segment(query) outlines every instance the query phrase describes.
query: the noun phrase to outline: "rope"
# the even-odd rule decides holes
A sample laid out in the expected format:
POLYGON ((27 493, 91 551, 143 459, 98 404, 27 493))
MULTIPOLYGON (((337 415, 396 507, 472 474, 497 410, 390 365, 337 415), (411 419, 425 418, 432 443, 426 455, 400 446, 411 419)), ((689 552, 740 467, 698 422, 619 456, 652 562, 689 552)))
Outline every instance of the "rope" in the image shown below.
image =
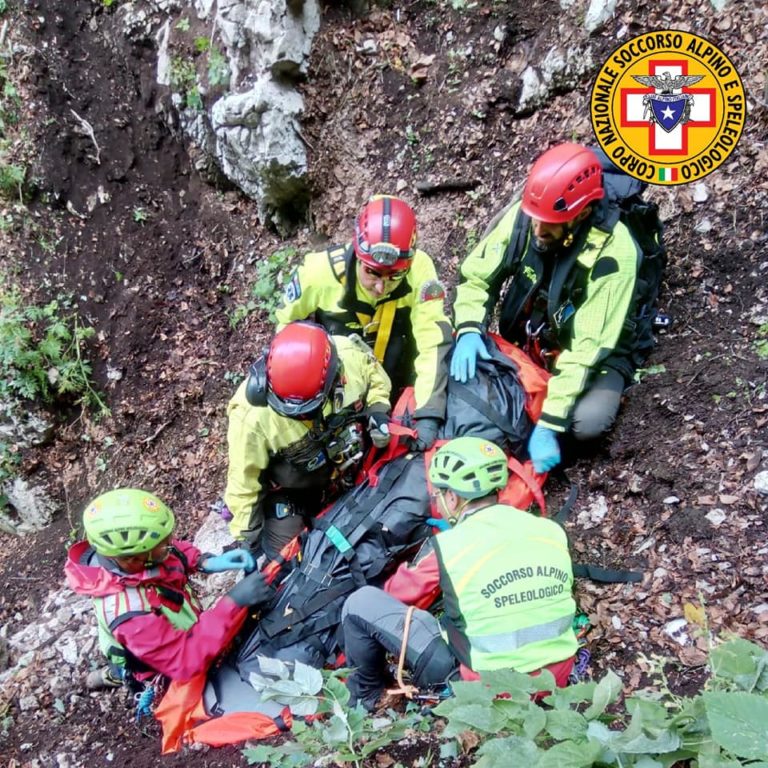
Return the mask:
POLYGON ((406 658, 407 644, 409 636, 410 628, 415 606, 411 605, 408 608, 406 613, 401 646, 396 675, 396 680, 399 687, 385 691, 389 694, 398 695, 404 695, 409 699, 413 699, 414 695, 418 693, 418 688, 410 684, 406 684, 403 679, 403 675, 406 658))

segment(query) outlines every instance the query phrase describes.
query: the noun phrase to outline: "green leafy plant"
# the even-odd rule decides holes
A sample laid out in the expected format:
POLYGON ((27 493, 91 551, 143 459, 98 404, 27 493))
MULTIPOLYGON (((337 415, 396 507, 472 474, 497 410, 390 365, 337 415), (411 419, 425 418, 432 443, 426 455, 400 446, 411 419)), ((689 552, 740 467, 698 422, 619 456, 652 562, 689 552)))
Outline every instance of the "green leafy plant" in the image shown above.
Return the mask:
POLYGON ((175 23, 175 28, 182 32, 187 32, 190 28, 190 20, 186 17, 182 17, 175 23))
POLYGON ((255 280, 251 285, 249 291, 250 297, 244 304, 240 304, 227 314, 231 328, 235 328, 253 312, 259 309, 266 312, 271 322, 275 321, 275 312, 281 301, 284 278, 288 273, 298 253, 296 249, 290 246, 278 250, 257 263, 255 270, 255 280))
POLYGON ((290 667, 282 662, 261 657, 259 661, 263 675, 251 674, 250 681, 265 699, 271 699, 290 707, 294 717, 314 716, 310 724, 295 719, 292 731, 294 740, 275 746, 262 745, 242 752, 251 764, 264 764, 278 768, 290 768, 315 764, 318 759, 325 764, 351 764, 359 768, 367 758, 382 748, 402 738, 407 730, 421 727, 424 731, 431 725, 413 710, 401 715, 391 712, 388 716, 372 717, 361 706, 349 707, 350 692, 340 678, 345 677, 350 670, 320 671, 297 662, 290 667))
POLYGON ((23 199, 23 188, 26 176, 26 169, 18 164, 0 162, 0 196, 6 199, 17 199, 21 202, 23 199))
POLYGON ((207 71, 208 81, 211 87, 228 87, 231 73, 227 59, 218 48, 213 47, 209 49, 208 58, 208 66, 207 71))
MULTIPOLYGON (((692 697, 672 695, 662 671, 653 689, 640 691, 620 702, 623 683, 611 670, 597 683, 583 683, 557 690, 548 672, 534 678, 504 669, 481 676, 481 683, 453 683, 454 697, 441 703, 433 712, 449 721, 442 737, 451 739, 469 730, 480 738, 476 768, 487 768, 504 764, 505 756, 515 754, 517 764, 538 768, 605 766, 648 768, 666 768, 695 759, 700 768, 734 768, 743 764, 763 768, 768 754, 768 651, 742 639, 734 639, 713 648, 710 654, 711 677, 702 692, 692 697), (544 698, 546 709, 530 701, 532 692, 555 691, 544 698)), ((663 659, 655 671, 663 669, 663 659)))
POLYGON ((202 98, 197 83, 197 76, 194 63, 179 56, 177 56, 171 59, 170 77, 171 87, 183 96, 186 107, 200 111, 203 107, 202 98))
POLYGON ((762 359, 768 359, 768 323, 762 325, 758 328, 754 345, 755 353, 762 359))
POLYGON ((22 398, 50 403, 59 400, 73 400, 80 404, 97 408, 101 414, 109 411, 91 384, 91 365, 84 359, 83 348, 84 342, 94 335, 94 329, 82 326, 75 308, 65 300, 55 300, 41 306, 25 304, 17 292, 7 290, 0 293, 0 398, 12 400, 22 398))
POLYGON ((641 382, 645 377, 658 375, 666 372, 666 367, 662 364, 658 365, 652 365, 645 368, 639 368, 635 371, 634 380, 637 383, 641 382))
POLYGON ((150 217, 149 213, 144 207, 138 206, 133 209, 132 216, 134 222, 139 223, 143 223, 147 221, 150 217))

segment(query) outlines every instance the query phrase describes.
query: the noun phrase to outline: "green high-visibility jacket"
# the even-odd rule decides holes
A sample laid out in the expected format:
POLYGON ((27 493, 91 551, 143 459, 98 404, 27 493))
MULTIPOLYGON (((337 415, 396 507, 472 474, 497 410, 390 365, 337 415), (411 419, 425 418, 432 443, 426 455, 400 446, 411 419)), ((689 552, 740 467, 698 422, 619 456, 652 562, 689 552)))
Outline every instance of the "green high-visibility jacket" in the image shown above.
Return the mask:
POLYGON ((416 250, 409 273, 389 294, 377 300, 367 294, 357 281, 357 260, 351 245, 346 245, 307 254, 287 285, 281 307, 277 309, 278 330, 291 321, 312 318, 333 334, 358 335, 371 347, 392 381, 392 395, 396 396, 402 387, 414 384, 415 417, 445 418, 447 359, 452 343, 452 328, 444 309, 445 290, 438 279, 433 261, 424 251, 416 250))
POLYGON ((518 215, 523 215, 518 201, 463 261, 454 309, 457 334, 486 330, 504 285, 509 285, 500 311, 499 330, 504 338, 520 345, 525 339, 525 324, 532 314, 532 306, 545 288, 546 308, 535 322, 546 321, 549 340, 558 352, 539 423, 558 432, 567 431, 576 401, 585 390, 592 376, 605 366, 614 368, 630 379, 634 370, 632 355, 637 339, 634 317, 636 280, 641 254, 628 229, 619 221, 609 233, 586 222, 577 232, 572 246, 544 256, 533 245, 527 216, 521 238, 514 237, 518 215), (545 259, 554 259, 548 283, 545 259))
POLYGON ((576 606, 572 596, 573 574, 565 533, 557 523, 505 505, 495 504, 470 513, 454 529, 439 533, 433 540, 440 568, 440 583, 444 598, 445 611, 443 625, 451 649, 463 664, 475 671, 510 668, 527 673, 575 655, 578 645, 572 626, 576 606))

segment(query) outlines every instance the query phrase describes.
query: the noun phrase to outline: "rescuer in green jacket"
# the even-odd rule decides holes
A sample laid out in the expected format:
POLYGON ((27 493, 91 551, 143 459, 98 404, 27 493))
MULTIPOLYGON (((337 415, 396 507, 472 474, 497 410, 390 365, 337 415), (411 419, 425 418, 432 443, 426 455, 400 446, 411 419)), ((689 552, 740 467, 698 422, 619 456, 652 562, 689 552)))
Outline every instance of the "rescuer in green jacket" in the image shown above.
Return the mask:
POLYGON ((370 440, 379 448, 389 443, 390 380, 365 343, 355 338, 331 337, 323 327, 313 323, 295 321, 276 334, 265 354, 256 361, 228 405, 228 472, 224 500, 233 516, 229 530, 236 539, 244 539, 274 557, 335 494, 351 486, 370 440))
POLYGON ((558 434, 570 430, 577 440, 592 440, 610 429, 615 420, 624 388, 632 379, 636 365, 637 325, 633 321, 637 307, 636 284, 640 253, 627 227, 619 221, 608 231, 601 228, 603 190, 601 165, 594 152, 580 145, 568 143, 549 149, 533 164, 520 201, 512 206, 463 262, 454 310, 458 338, 451 362, 451 376, 462 382, 475 376, 476 360, 488 358, 484 337, 504 285, 508 286, 499 311, 499 334, 520 346, 553 373, 541 417, 529 440, 529 453, 537 472, 549 471, 561 461, 558 434))
POLYGON ((565 532, 557 523, 497 502, 497 491, 506 485, 508 477, 507 458, 498 446, 478 437, 461 437, 444 444, 434 455, 428 472, 444 528, 422 549, 414 564, 403 564, 385 584, 385 591, 367 585, 349 596, 342 611, 342 625, 347 665, 354 669, 347 682, 353 697, 369 709, 374 709, 386 681, 386 653, 400 654, 406 632, 405 663, 416 686, 427 689, 460 675, 465 679, 477 679, 477 672, 507 668, 528 672, 549 668, 559 686, 566 685, 578 644, 572 626, 575 609, 572 568, 565 532), (409 619, 407 605, 421 605, 440 588, 444 610, 441 622, 425 610, 415 609, 409 619))
POLYGON ((434 263, 426 253, 416 248, 416 219, 413 209, 399 197, 374 196, 364 207, 356 221, 353 243, 307 254, 302 263, 294 272, 285 290, 282 306, 277 310, 278 329, 293 320, 312 318, 333 334, 358 335, 371 347, 392 381, 392 398, 396 399, 403 387, 414 384, 417 439, 412 439, 411 448, 424 451, 433 444, 445 415, 447 359, 452 343, 451 326, 444 310, 445 289, 438 279, 434 263))

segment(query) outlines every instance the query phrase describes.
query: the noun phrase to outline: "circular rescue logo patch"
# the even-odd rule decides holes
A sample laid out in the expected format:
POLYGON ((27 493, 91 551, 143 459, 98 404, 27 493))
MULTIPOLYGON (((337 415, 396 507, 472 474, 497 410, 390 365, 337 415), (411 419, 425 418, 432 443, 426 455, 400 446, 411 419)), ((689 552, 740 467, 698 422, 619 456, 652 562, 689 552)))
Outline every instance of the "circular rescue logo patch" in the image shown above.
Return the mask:
POLYGON ((743 130, 746 116, 745 94, 741 79, 730 59, 715 44, 697 35, 675 29, 647 33, 630 39, 614 51, 602 67, 593 86, 591 98, 591 120, 598 143, 616 165, 635 178, 654 184, 673 185, 696 181, 719 167, 732 152, 743 130))

